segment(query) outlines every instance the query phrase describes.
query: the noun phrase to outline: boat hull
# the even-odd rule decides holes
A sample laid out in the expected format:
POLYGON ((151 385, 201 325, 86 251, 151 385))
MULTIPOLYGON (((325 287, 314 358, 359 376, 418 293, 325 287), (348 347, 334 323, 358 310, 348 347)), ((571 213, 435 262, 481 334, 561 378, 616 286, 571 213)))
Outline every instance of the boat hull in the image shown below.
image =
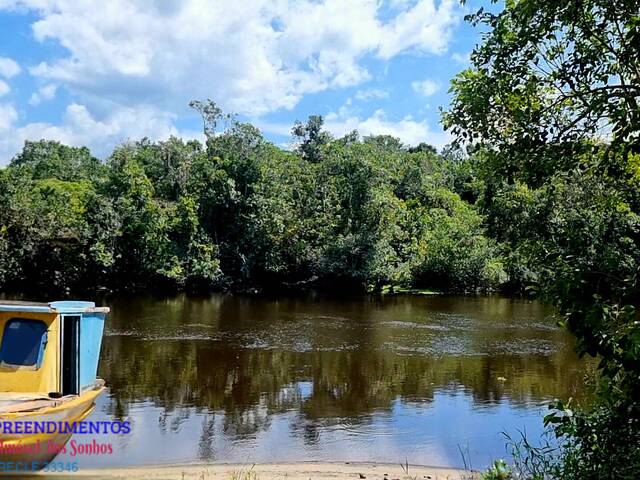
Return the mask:
POLYGON ((7 423, 17 424, 26 422, 43 424, 47 422, 62 422, 69 423, 80 422, 90 415, 95 406, 95 399, 106 389, 102 387, 82 393, 76 398, 52 407, 46 407, 38 410, 27 412, 6 413, 0 414, 0 421, 3 425, 2 433, 0 433, 0 465, 4 465, 4 472, 0 471, 0 475, 4 473, 11 473, 11 468, 16 473, 28 471, 35 471, 45 468, 47 463, 54 459, 71 437, 72 433, 40 433, 26 434, 4 433, 11 430, 15 432, 16 428, 7 428, 7 423))

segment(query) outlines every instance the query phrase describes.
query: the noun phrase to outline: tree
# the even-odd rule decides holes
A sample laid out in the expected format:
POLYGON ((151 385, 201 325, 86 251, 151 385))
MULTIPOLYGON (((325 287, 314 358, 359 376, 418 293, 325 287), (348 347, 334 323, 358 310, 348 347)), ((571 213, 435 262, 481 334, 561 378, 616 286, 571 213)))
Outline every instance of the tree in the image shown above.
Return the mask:
POLYGON ((437 148, 432 145, 428 144, 424 142, 422 142, 417 145, 413 147, 409 147, 408 149, 409 153, 415 153, 422 152, 436 154, 437 152, 437 148))
POLYGON ((640 47, 640 32, 637 0, 610 1, 606 0, 580 0, 541 2, 532 0, 508 1, 503 12, 495 14, 481 10, 467 18, 473 24, 484 24, 490 29, 483 42, 472 54, 473 68, 464 71, 451 82, 454 95, 450 109, 444 113, 445 125, 461 140, 486 143, 509 156, 496 157, 495 169, 506 176, 521 175, 528 181, 538 182, 556 170, 575 167, 576 154, 581 152, 596 138, 609 138, 611 148, 621 145, 625 152, 638 151, 640 116, 637 103, 640 96, 640 68, 638 58, 640 47))
POLYGON ((292 130, 292 134, 298 143, 297 150, 302 156, 306 160, 310 162, 319 162, 321 159, 322 147, 326 145, 332 140, 332 136, 327 132, 321 129, 324 123, 323 117, 318 115, 310 115, 306 124, 296 121, 292 130))
POLYGON ((186 192, 187 185, 190 180, 192 166, 198 158, 205 155, 201 143, 193 140, 185 142, 181 139, 172 136, 168 140, 155 143, 146 138, 132 144, 131 152, 153 185, 157 196, 167 200, 175 201, 186 192))
POLYGON ((502 280, 487 275, 495 261, 493 242, 486 238, 477 209, 450 192, 451 167, 432 149, 423 146, 410 153, 397 138, 385 135, 362 138, 355 131, 335 141, 322 127, 322 117, 310 117, 308 124, 293 127, 302 138, 298 151, 286 151, 266 140, 254 125, 233 121, 220 130, 220 122, 230 118, 212 101, 191 103, 203 115, 207 144, 176 138, 155 142, 145 138, 118 146, 104 164, 93 157, 87 149, 64 146, 55 142, 29 142, 8 168, 0 170, 0 200, 5 207, 0 212, 0 283, 20 289, 33 285, 42 291, 41 277, 54 289, 72 292, 82 287, 197 289, 231 288, 277 288, 315 284, 335 289, 337 284, 359 291, 370 288, 380 291, 384 285, 410 286, 417 283, 435 288, 469 290, 494 287, 502 280))
POLYGON ((87 148, 69 147, 53 141, 26 142, 23 151, 14 158, 8 167, 0 172, 0 202, 4 207, 0 213, 0 285, 5 282, 21 289, 36 290, 43 293, 78 290, 89 284, 104 286, 105 272, 113 262, 113 239, 118 228, 109 199, 105 199, 99 191, 106 180, 106 172, 103 164, 91 155, 87 148))
POLYGON ((221 107, 217 103, 210 99, 204 101, 198 100, 193 100, 189 102, 189 107, 197 111, 201 116, 203 127, 203 132, 208 139, 215 136, 217 128, 221 122, 230 123, 235 119, 233 114, 224 113, 221 107))
POLYGON ((370 144, 374 145, 379 149, 385 151, 397 153, 405 150, 405 147, 402 143, 399 138, 388 135, 372 135, 364 137, 363 141, 366 144, 370 144))
POLYGON ((506 2, 503 12, 494 14, 481 10, 468 18, 474 23, 482 23, 489 30, 472 54, 472 65, 452 81, 453 101, 443 120, 461 144, 473 145, 484 186, 478 203, 489 218, 491 233, 510 243, 513 251, 527 258, 525 262, 539 272, 536 288, 564 314, 564 324, 577 336, 579 352, 599 357, 602 377, 600 403, 592 413, 577 413, 566 409, 546 419, 558 426, 557 433, 572 440, 565 452, 563 478, 638 478, 640 471, 640 329, 635 311, 640 295, 640 207, 638 165, 640 149, 640 119, 637 103, 640 92, 640 5, 636 0, 608 1, 602 0, 541 2, 526 0, 506 2))
POLYGON ((13 158, 10 163, 11 167, 28 169, 33 178, 37 179, 52 178, 71 181, 76 180, 96 180, 104 174, 103 166, 99 160, 92 156, 88 148, 84 147, 70 147, 55 141, 39 140, 41 141, 26 141, 23 150, 13 158))

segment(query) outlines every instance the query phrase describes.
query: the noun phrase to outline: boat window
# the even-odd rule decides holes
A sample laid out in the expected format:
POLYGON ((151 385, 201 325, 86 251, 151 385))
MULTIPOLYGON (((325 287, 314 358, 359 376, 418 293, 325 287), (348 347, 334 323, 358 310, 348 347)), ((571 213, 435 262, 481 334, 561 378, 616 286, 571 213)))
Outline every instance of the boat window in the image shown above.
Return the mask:
POLYGON ((44 322, 37 320, 13 318, 9 320, 5 326, 0 349, 0 365, 5 366, 40 368, 42 361, 45 347, 47 340, 47 326, 44 322))

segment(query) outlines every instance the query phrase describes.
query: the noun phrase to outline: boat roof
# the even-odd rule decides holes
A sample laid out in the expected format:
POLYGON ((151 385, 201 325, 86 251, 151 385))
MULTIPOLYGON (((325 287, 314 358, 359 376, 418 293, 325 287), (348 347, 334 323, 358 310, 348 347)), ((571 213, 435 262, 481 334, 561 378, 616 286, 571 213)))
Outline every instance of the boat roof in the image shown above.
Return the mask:
POLYGON ((39 302, 0 300, 0 312, 21 312, 44 313, 75 314, 84 313, 108 313, 110 309, 107 307, 96 307, 94 302, 80 301, 67 301, 39 302))

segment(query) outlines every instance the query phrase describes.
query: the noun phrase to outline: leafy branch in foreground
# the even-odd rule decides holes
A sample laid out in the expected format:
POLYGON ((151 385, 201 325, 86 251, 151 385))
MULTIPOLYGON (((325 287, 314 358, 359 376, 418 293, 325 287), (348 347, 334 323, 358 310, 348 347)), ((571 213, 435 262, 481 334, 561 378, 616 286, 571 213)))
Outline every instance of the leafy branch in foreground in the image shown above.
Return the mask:
POLYGON ((445 125, 457 136, 459 143, 473 149, 483 187, 478 203, 487 220, 490 234, 505 244, 508 258, 524 258, 521 263, 537 274, 529 277, 537 291, 560 309, 564 325, 577 336, 579 353, 599 357, 601 378, 598 404, 589 411, 570 408, 559 402, 547 422, 563 441, 563 458, 556 476, 564 478, 640 478, 640 325, 636 310, 640 293, 640 109, 640 5, 637 0, 608 1, 602 0, 541 1, 507 1, 504 10, 496 15, 482 10, 468 18, 472 23, 485 25, 488 31, 472 56, 472 66, 452 80, 452 107, 443 114, 445 125))

